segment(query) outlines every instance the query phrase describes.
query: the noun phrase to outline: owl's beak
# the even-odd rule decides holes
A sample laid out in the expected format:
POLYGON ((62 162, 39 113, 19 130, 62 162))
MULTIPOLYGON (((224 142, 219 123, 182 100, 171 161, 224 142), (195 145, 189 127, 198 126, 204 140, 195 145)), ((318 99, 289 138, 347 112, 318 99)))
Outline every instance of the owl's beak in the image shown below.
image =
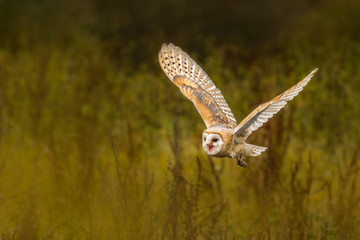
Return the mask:
POLYGON ((212 150, 214 146, 212 144, 208 144, 206 145, 209 151, 211 151, 212 150))

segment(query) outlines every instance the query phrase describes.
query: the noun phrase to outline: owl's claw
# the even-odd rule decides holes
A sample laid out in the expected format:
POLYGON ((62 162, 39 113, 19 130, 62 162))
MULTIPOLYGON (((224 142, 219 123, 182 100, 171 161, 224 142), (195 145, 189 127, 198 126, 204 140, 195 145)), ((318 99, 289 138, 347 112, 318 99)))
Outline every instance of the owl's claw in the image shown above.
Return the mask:
POLYGON ((246 168, 247 166, 247 162, 246 164, 245 159, 242 155, 241 157, 236 158, 237 166, 238 164, 241 168, 242 167, 246 168))

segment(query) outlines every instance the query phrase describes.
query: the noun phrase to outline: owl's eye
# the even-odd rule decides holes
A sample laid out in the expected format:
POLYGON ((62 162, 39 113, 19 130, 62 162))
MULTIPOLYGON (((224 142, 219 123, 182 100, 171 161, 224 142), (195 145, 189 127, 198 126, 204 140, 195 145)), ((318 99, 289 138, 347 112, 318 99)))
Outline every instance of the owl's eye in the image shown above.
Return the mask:
POLYGON ((217 142, 218 140, 219 139, 215 138, 214 137, 213 142, 217 142))

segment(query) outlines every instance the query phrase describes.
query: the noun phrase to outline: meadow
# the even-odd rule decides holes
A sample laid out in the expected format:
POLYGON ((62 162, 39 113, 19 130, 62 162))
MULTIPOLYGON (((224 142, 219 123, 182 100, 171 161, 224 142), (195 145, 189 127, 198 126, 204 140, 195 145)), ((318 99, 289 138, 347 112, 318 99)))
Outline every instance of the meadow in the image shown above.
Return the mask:
MULTIPOLYGON (((0 55, 0 239, 246 239, 250 240, 291 239, 359 239, 360 233, 360 127, 360 50, 358 29, 351 23, 357 15, 353 8, 359 4, 347 0, 348 6, 339 8, 341 0, 334 3, 320 13, 308 12, 308 20, 296 20, 297 28, 279 34, 272 41, 251 44, 231 38, 223 42, 215 38, 194 37, 194 41, 175 35, 146 36, 150 47, 140 53, 136 47, 146 47, 145 39, 129 41, 134 35, 128 31, 121 44, 114 46, 111 38, 102 39, 92 27, 84 34, 80 24, 65 23, 70 28, 53 38, 47 36, 49 29, 46 24, 39 30, 34 29, 31 24, 17 32, 7 25, 0 25, 0 31, 6 38, 1 40, 0 55), (200 64, 224 95, 238 122, 256 107, 292 86, 318 66, 319 71, 301 93, 261 129, 252 134, 248 142, 270 148, 259 157, 248 159, 247 169, 238 167, 233 159, 207 157, 201 147, 201 135, 205 125, 195 108, 166 77, 157 62, 157 55, 163 41, 173 41, 187 52, 200 64), (335 11, 342 11, 341 24, 329 19, 335 11), (30 35, 32 31, 38 31, 39 36, 30 35)), ((35 22, 52 17, 41 15, 35 22)), ((48 24, 65 24, 62 19, 48 24)), ((80 18, 91 15, 84 10, 80 18)), ((13 5, 1 3, 11 9, 13 5)))

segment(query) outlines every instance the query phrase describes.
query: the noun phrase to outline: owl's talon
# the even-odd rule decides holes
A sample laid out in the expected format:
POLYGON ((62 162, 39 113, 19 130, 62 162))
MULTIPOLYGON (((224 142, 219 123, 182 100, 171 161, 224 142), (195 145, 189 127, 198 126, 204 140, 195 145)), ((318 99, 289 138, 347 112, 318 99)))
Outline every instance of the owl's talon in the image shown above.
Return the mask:
POLYGON ((238 158, 236 159, 237 165, 240 165, 238 166, 246 168, 247 167, 247 163, 245 162, 245 158, 243 157, 238 158))

